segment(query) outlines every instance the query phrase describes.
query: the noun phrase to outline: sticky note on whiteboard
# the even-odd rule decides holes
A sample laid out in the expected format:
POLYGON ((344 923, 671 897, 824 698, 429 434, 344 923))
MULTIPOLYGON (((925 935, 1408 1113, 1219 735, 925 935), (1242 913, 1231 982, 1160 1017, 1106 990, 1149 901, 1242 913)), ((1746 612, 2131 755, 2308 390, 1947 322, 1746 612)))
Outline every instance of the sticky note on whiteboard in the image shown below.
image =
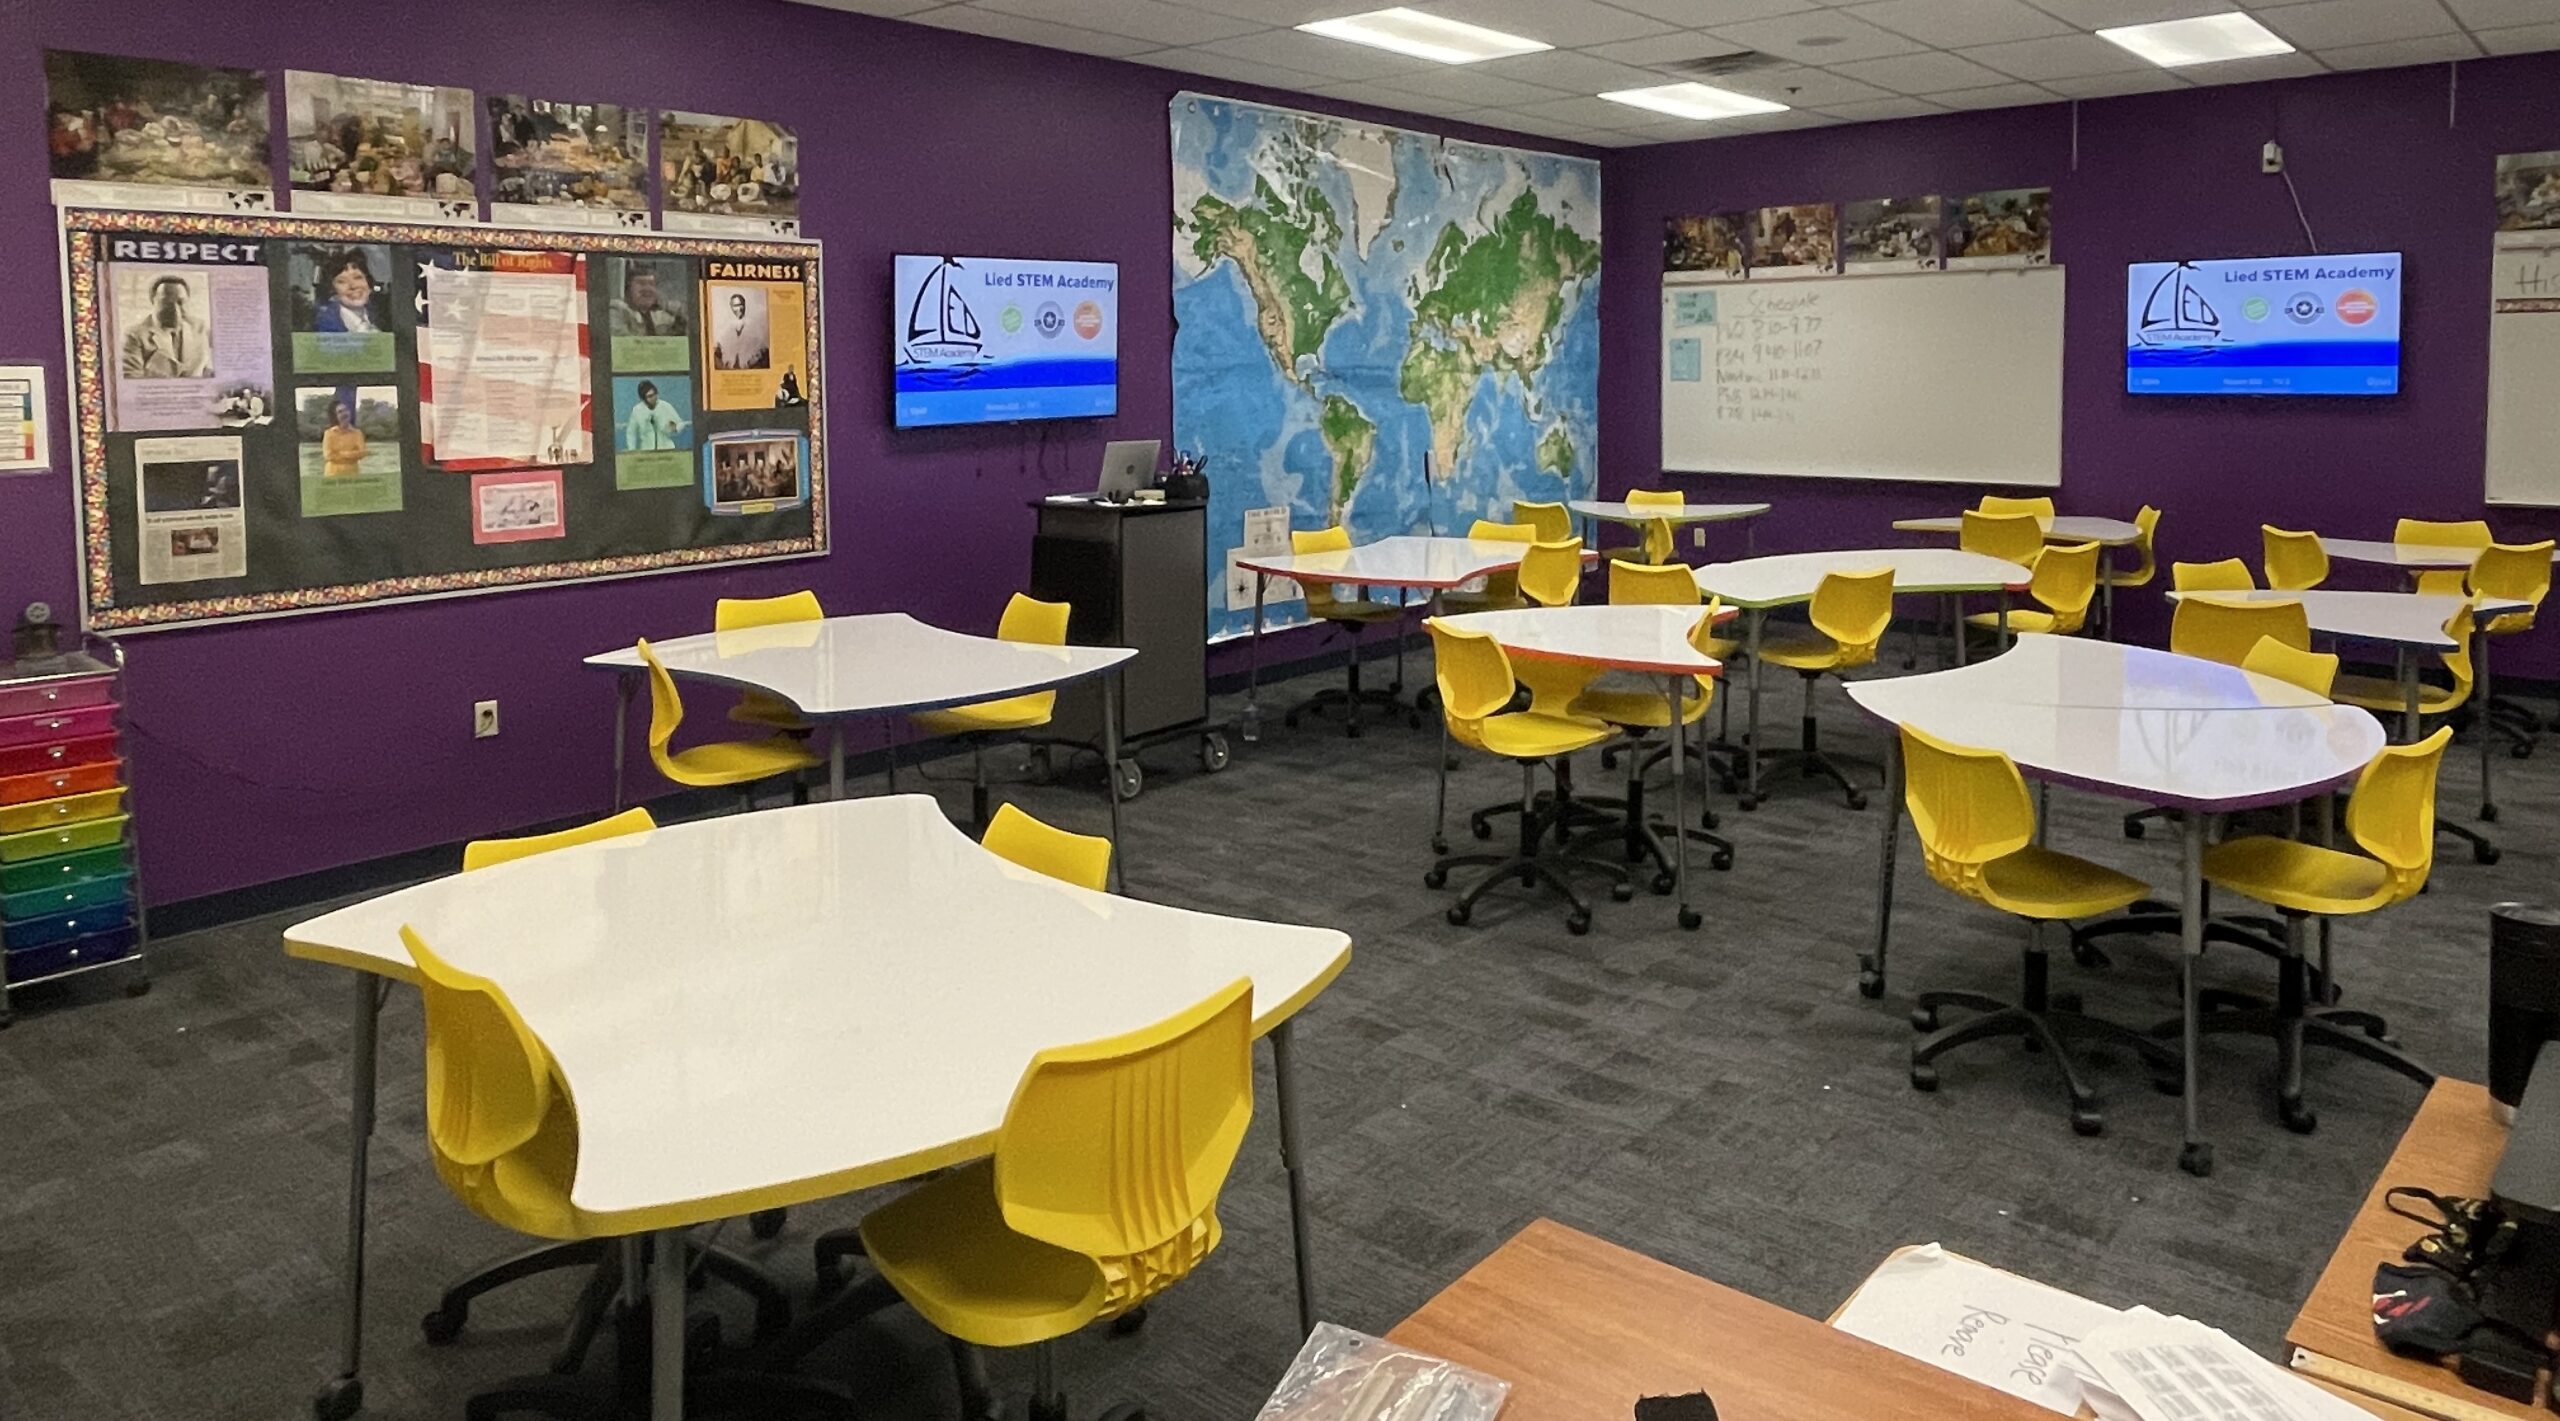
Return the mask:
POLYGON ((1674 338, 1668 344, 1668 360, 1669 379, 1676 382, 1701 383, 1703 366, 1701 341, 1695 338, 1674 338))
POLYGON ((1688 290, 1675 292, 1673 296, 1673 324, 1680 326, 1714 325, 1717 321, 1717 292, 1688 290))

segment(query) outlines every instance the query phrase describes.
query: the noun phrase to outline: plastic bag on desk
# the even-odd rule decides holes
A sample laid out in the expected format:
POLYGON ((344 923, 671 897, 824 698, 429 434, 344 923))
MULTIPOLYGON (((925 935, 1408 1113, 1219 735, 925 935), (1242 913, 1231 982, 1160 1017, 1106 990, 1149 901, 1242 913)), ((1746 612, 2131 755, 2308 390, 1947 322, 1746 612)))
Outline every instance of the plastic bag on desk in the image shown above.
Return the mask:
POLYGON ((1317 1325, 1256 1421, 1493 1421, 1508 1394, 1509 1384, 1480 1372, 1330 1323, 1317 1325))

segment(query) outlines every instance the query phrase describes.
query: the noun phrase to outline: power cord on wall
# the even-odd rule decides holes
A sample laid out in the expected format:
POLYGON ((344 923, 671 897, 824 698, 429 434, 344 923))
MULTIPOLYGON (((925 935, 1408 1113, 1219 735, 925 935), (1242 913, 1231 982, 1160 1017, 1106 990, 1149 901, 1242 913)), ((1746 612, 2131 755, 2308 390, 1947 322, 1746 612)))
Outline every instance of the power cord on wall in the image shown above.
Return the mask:
POLYGON ((2291 198, 2312 255, 2321 255, 2321 248, 2313 231, 2289 169, 2279 172, 2291 198))

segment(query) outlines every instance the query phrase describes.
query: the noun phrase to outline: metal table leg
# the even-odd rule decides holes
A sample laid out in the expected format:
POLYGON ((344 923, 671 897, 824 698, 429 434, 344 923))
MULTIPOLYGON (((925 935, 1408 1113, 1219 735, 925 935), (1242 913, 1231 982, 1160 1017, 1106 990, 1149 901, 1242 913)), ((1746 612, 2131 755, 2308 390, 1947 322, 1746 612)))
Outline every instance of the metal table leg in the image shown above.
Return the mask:
POLYGON ((1266 574, 1256 570, 1254 577, 1253 621, 1249 642, 1247 699, 1239 723, 1240 738, 1249 743, 1258 741, 1260 730, 1258 699, 1259 652, 1265 618, 1266 574))
POLYGON ((2000 649, 2005 652, 2012 646, 2012 640, 2009 623, 2010 603, 2010 592, 2004 587, 1999 593, 1997 638, 2000 649))
MULTIPOLYGON (((1688 823, 1685 806, 1685 744, 1687 733, 1684 718, 1686 690, 1691 678, 1685 676, 1668 677, 1670 760, 1673 796, 1673 843, 1675 891, 1677 906, 1676 920, 1683 930, 1694 930, 1702 923, 1702 915, 1691 907, 1686 895, 1688 823)), ((1643 826, 1637 825, 1640 836, 1643 826)))
POLYGON ((837 718, 831 726, 829 761, 830 801, 841 802, 845 797, 845 731, 843 719, 837 718))
POLYGON ((378 1017, 385 985, 368 973, 351 973, 349 1163, 345 1246, 341 1276, 341 1364, 338 1374, 320 1387, 313 1397, 313 1413, 321 1421, 342 1421, 362 1406, 361 1356, 362 1352, 366 1214, 370 1138, 375 1123, 378 1017))
POLYGON ((1766 608, 1749 609, 1746 643, 1750 665, 1748 691, 1749 710, 1746 743, 1743 749, 1745 764, 1745 789, 1739 804, 1745 809, 1755 809, 1761 800, 1760 789, 1762 676, 1761 647, 1766 608))
POLYGON ((659 1230, 651 1236, 648 1288, 650 1311, 650 1421, 683 1421, 685 1377, 686 1235, 682 1228, 659 1230))
POLYGON ((612 808, 614 813, 620 813, 626 806, 625 780, 627 723, 637 680, 631 672, 621 671, 616 673, 616 701, 613 731, 613 785, 612 808))
POLYGON ((2099 594, 2100 598, 2100 616, 2104 640, 2117 641, 2114 606, 2115 549, 2109 548, 2102 550, 2099 594))
POLYGON ((2420 737, 2420 686, 2415 660, 2406 646, 2397 649, 2397 672, 2402 692, 2403 708, 2402 742, 2414 744, 2420 737))
POLYGON ((2183 1144, 2179 1163, 2182 1169, 2199 1177, 2211 1174, 2212 1146, 2204 1138, 2200 1115, 2200 1032, 2199 972, 2204 945, 2205 910, 2202 862, 2207 814, 2191 809, 2183 816, 2181 886, 2181 971, 2183 1062, 2183 1144))
POLYGON ((1298 1300, 1298 1315, 1302 1336, 1312 1332, 1317 1312, 1310 1250, 1301 1140, 1296 1107, 1293 1044, 1293 1022, 1283 1021, 1268 1034, 1273 1050, 1279 1133, 1289 1199, 1298 1300))
POLYGON ((2482 780, 2480 819, 2494 823, 2497 816, 2492 781, 2492 749, 2495 738, 2492 711, 2494 701, 2489 663, 2489 638, 2485 631, 2475 630, 2473 656, 2477 672, 2477 698, 2476 735, 2479 742, 2482 780))
POLYGON ((1107 673, 1100 689, 1102 736, 1112 845, 1111 874, 1114 891, 1125 892, 1124 851, 1121 818, 1121 754, 1118 699, 1121 686, 1121 672, 1116 669, 1107 673))
POLYGON ((1898 726, 1889 735, 1884 759, 1883 820, 1876 919, 1873 952, 1860 962, 1859 992, 1871 1000, 1881 998, 1884 990, 1899 824, 1903 806, 1901 737, 1898 726))
POLYGON ((1964 630, 1962 599, 1960 594, 1949 594, 1945 600, 1947 623, 1950 629, 1953 665, 1961 668, 1967 664, 1967 648, 1964 630))

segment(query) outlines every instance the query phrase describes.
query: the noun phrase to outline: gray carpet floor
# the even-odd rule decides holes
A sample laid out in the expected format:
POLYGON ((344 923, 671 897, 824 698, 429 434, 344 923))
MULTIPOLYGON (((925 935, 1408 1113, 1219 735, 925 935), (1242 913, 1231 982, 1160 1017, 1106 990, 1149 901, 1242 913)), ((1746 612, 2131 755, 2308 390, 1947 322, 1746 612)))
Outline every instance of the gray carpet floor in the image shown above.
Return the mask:
MULTIPOLYGON (((2180 1110, 2120 1058, 2096 1057, 2109 1111, 2103 1137, 2075 1137, 2050 1072, 2008 1042, 1951 1055, 1935 1095, 1906 1084, 1909 994, 1929 985, 2014 991, 2019 929, 1929 884, 1905 840, 1891 990, 1879 1004, 1853 990, 1856 954, 1871 922, 1878 818, 1801 784, 1752 815, 1718 801, 1741 861, 1695 886, 1707 926, 1681 933, 1667 898, 1600 904, 1594 933, 1568 937, 1555 903, 1498 892, 1463 929, 1442 920, 1448 894, 1425 890, 1436 730, 1379 724, 1359 739, 1277 722, 1215 776, 1174 746, 1151 757, 1149 788, 1127 811, 1131 891, 1177 905, 1341 927, 1355 939, 1353 963, 1298 1029, 1323 1315, 1382 1332, 1534 1216, 1552 1216, 1807 1315, 1826 1313, 1895 1245, 1928 1239, 2113 1304, 2141 1303, 2216 1323, 2269 1354, 2420 1096, 2400 1077, 2335 1057, 2313 1058, 2318 1133, 2296 1137, 2274 1121, 2271 1047, 2236 1036, 2209 1043, 2203 1101, 2220 1168, 2203 1181, 2176 1170, 2180 1110)), ((100 983, 27 993, 0 1044, 0 1416, 171 1421, 295 1417, 334 1364, 346 1101, 346 978, 281 956, 278 933, 294 913, 158 943, 157 989, 133 1000, 100 983)), ((452 1417, 475 1387, 543 1364, 576 1282, 560 1274, 485 1299, 460 1342, 431 1348, 416 1325, 445 1279, 512 1244, 445 1194, 424 1152, 415 997, 398 993, 385 1011, 365 1373, 369 1416, 452 1417)), ((1227 1243, 1132 1336, 1074 1338, 1060 1356, 1081 1412, 1134 1396, 1171 1418, 1250 1418, 1296 1349, 1288 1232, 1266 1069, 1262 1107, 1223 1204, 1227 1243)), ((2341 975, 2355 1004, 2385 1011, 2410 1049, 2452 1075, 2482 1074, 2488 906, 2550 892, 2560 788, 2560 744, 2528 762, 2499 759, 2501 865, 2444 852, 2429 894, 2337 931, 2341 975)), ((952 1414, 948 1369, 920 1322, 890 1313, 822 1356, 822 1367, 859 1380, 886 1418, 952 1414)), ((2098 1013, 2144 1024, 2174 1012, 2172 941, 2119 939, 2110 971, 2056 970, 2098 1013)), ((2055 791, 2051 842, 2173 886, 2172 841, 2121 836, 2122 802, 2055 791)), ((869 1200, 798 1209, 774 1243, 727 1235, 806 1295, 812 1234, 855 1221, 869 1200)), ((1101 825, 1091 773, 1010 792, 1030 810, 1074 827, 1101 825)), ((1517 789, 1510 767, 1471 756, 1455 777, 1454 804, 1498 801, 1517 789)), ((1852 754, 1880 744, 1826 689, 1826 741, 1852 754)), ((2263 958, 2217 948, 2206 980, 2253 987, 2269 979, 2263 958)), ((2467 818, 2478 797, 2475 753, 2449 762, 2442 802, 2467 818)), ((1327 682, 1305 677, 1266 696, 1275 705, 1327 682)), ((999 1380, 1024 1380, 1019 1358, 997 1358, 999 1380)))

